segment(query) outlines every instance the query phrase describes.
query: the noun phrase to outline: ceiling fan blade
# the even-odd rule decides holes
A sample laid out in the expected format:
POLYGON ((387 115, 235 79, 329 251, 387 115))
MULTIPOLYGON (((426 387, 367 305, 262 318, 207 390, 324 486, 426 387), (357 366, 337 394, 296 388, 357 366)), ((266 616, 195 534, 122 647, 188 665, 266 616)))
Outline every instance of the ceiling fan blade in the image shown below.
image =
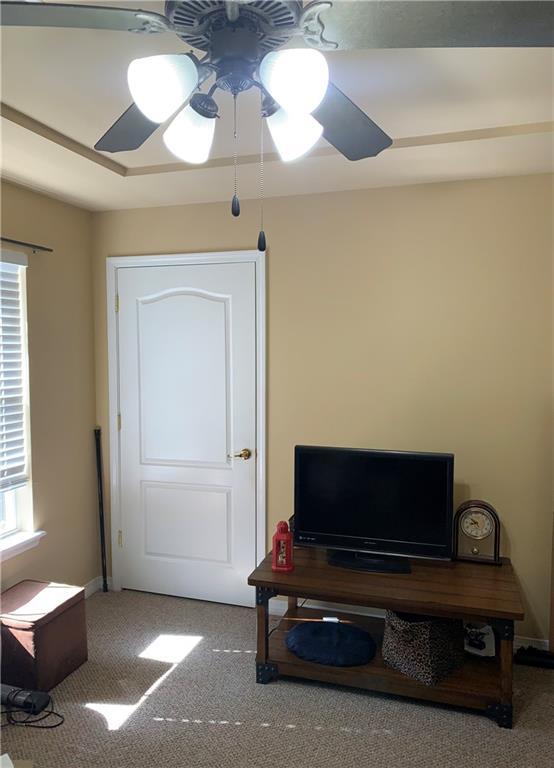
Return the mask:
POLYGON ((324 26, 324 39, 338 43, 338 49, 467 47, 554 47, 554 2, 547 0, 357 0, 350 1, 335 0, 331 8, 321 12, 320 19, 324 26))
POLYGON ((369 157, 374 157, 392 144, 392 139, 341 91, 330 82, 326 94, 321 104, 311 115, 323 126, 323 137, 346 157, 350 160, 358 160, 369 157))
POLYGON ((171 26, 166 17, 153 12, 129 8, 119 8, 108 6, 94 6, 53 3, 14 1, 13 0, 0 2, 0 25, 7 26, 58 27, 140 32, 162 32, 170 30, 171 26))
POLYGON ((144 116, 137 106, 133 103, 108 130, 95 145, 94 149, 106 152, 115 152, 135 150, 143 144, 159 126, 159 123, 153 122, 144 116))

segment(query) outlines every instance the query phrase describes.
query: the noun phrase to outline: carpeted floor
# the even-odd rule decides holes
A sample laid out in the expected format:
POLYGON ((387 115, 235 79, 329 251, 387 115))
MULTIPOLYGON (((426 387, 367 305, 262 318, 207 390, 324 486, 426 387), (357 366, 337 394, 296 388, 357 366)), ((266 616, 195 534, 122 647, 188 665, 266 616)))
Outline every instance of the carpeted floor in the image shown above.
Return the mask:
POLYGON ((45 731, 11 727, 3 730, 2 749, 16 759, 31 760, 35 768, 271 768, 367 768, 552 768, 554 764, 554 672, 515 667, 515 729, 499 729, 494 722, 473 714, 328 686, 283 679, 262 687, 254 682, 255 612, 251 610, 129 591, 104 595, 99 592, 87 601, 89 632, 89 661, 53 691, 56 709, 67 718, 60 728, 45 731))

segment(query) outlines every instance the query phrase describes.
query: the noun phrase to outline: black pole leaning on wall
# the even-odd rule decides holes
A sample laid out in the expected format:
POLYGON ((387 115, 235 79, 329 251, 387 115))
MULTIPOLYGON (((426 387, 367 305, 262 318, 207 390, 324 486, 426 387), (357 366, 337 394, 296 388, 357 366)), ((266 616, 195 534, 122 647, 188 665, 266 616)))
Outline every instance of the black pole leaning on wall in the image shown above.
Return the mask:
POLYGON ((108 592, 107 573, 106 548, 105 533, 104 502, 103 485, 102 462, 101 431, 101 427, 96 427, 94 430, 96 458, 98 496, 99 523, 100 533, 100 539, 101 553, 103 592, 108 592))

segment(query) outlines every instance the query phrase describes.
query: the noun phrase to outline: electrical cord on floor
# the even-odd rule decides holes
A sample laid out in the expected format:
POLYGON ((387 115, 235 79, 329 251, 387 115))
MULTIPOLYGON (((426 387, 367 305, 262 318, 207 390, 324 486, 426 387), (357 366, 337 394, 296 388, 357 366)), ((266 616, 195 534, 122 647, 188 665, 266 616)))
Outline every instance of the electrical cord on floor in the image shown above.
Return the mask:
POLYGON ((5 727, 9 725, 49 729, 55 728, 61 725, 64 721, 64 716, 54 711, 52 697, 50 700, 50 708, 39 713, 35 714, 25 711, 18 707, 10 707, 11 700, 24 689, 14 689, 9 695, 7 703, 8 707, 0 709, 0 727, 5 727), (57 719, 53 722, 43 722, 52 717, 57 719))

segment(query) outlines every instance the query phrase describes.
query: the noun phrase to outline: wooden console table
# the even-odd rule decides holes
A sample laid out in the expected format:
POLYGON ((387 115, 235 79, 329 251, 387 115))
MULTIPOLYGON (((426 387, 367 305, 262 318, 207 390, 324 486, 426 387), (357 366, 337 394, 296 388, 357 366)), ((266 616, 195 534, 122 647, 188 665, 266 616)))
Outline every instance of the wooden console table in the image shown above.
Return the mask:
POLYGON ((492 718, 502 727, 512 728, 512 680, 514 621, 524 618, 519 586, 509 560, 504 558, 501 566, 463 562, 442 563, 413 559, 411 574, 383 574, 349 570, 328 565, 325 551, 306 548, 294 548, 295 570, 291 573, 274 573, 271 569, 271 554, 249 576, 248 583, 256 588, 257 630, 256 680, 265 684, 280 676, 290 676, 349 686, 474 709, 492 718), (384 621, 378 618, 298 607, 298 598, 437 616, 485 622, 493 627, 496 637, 496 657, 486 658, 469 655, 463 667, 437 685, 428 687, 386 666, 381 655, 379 641, 383 633, 384 621), (333 667, 304 661, 288 651, 284 642, 287 631, 300 621, 332 615, 366 628, 378 642, 378 653, 368 665, 355 667, 333 667), (270 598, 279 595, 288 596, 288 609, 275 630, 268 634, 268 605, 270 598))

